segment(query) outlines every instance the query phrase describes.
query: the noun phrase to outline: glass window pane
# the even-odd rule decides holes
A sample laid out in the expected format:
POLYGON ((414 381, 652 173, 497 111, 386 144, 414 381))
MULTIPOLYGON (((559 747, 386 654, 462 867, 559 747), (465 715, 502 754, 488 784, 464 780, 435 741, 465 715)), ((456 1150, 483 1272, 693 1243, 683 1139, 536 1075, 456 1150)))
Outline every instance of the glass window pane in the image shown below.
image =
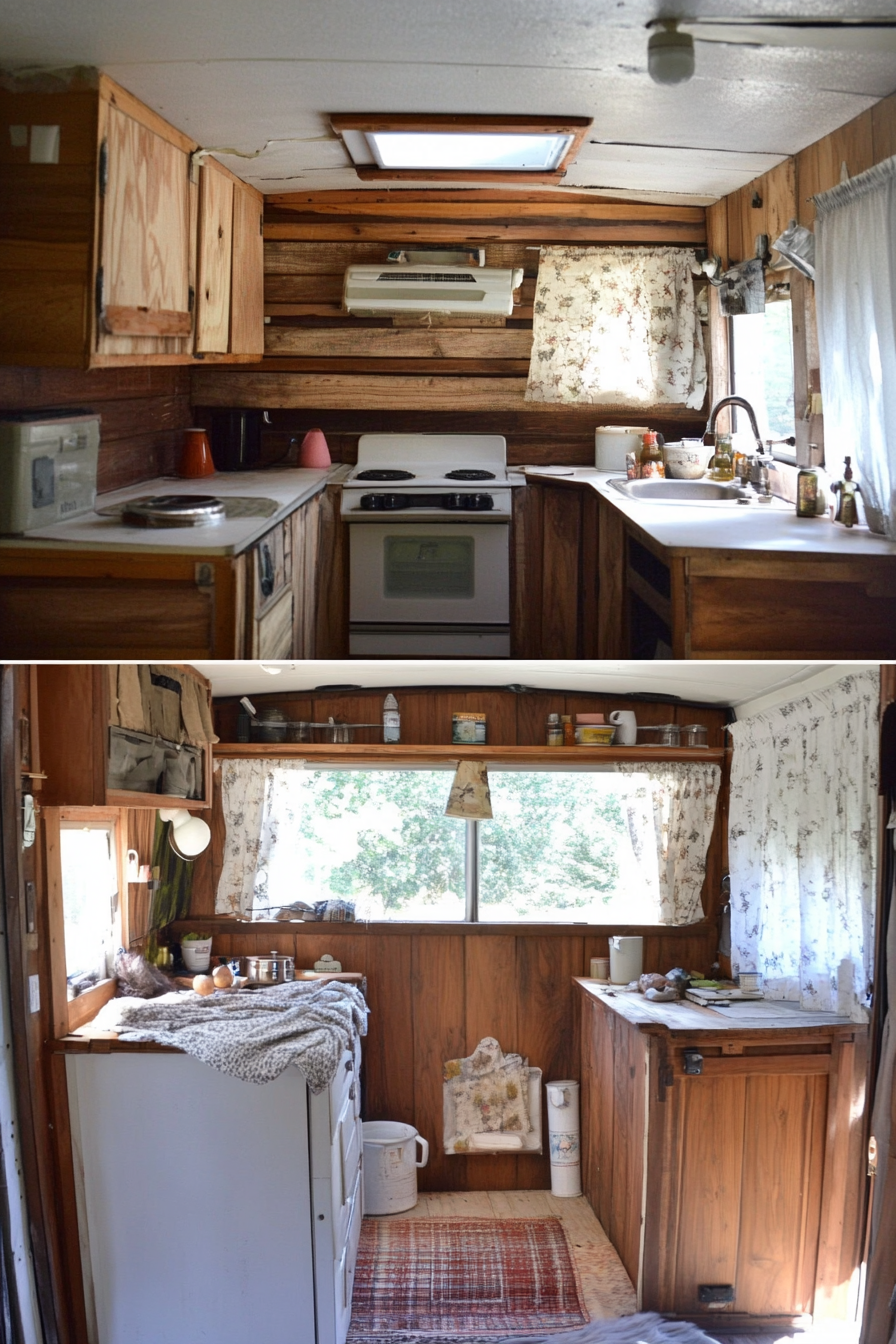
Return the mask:
POLYGON ((76 828, 61 827, 60 838, 66 971, 68 977, 94 973, 101 979, 111 972, 111 961, 117 950, 119 938, 117 893, 118 887, 112 828, 106 825, 76 828))
POLYGON ((630 834, 626 801, 632 785, 626 776, 613 773, 503 772, 489 770, 494 820, 481 823, 479 911, 481 921, 589 922, 655 923, 657 918, 656 886, 646 881, 644 846, 639 844, 640 858, 635 854, 630 834))
POLYGON ((552 171, 561 160, 572 138, 569 134, 421 132, 380 131, 367 133, 368 142, 381 166, 394 169, 421 168, 454 170, 468 168, 474 170, 489 169, 552 171))
MULTIPOLYGON (((792 307, 790 299, 768 303, 763 314, 740 315, 731 318, 733 391, 750 402, 755 411, 760 434, 765 438, 785 438, 794 435, 794 377, 792 331, 792 307)), ((748 417, 737 412, 737 432, 749 437, 749 450, 753 451, 754 445, 748 417)))
POLYGON ((473 536, 454 536, 439 538, 430 535, 386 536, 384 550, 384 597, 391 598, 473 599, 474 595, 475 553, 475 540, 473 536))
POLYGON ((267 870, 269 909, 256 906, 257 918, 273 918, 279 907, 300 899, 310 905, 320 900, 341 898, 355 901, 357 919, 462 920, 465 914, 465 823, 444 816, 452 775, 450 771, 389 770, 385 771, 281 771, 275 772, 270 808, 279 828, 267 870))

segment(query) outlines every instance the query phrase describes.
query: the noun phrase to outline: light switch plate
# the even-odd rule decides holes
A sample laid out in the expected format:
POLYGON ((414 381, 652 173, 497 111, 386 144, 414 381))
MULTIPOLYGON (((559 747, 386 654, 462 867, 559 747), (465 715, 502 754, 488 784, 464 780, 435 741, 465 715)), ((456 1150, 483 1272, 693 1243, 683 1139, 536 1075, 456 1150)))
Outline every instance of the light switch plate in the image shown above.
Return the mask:
POLYGON ((40 983, 38 974, 30 975, 28 980, 29 990, 29 1002, 30 1012, 33 1014, 40 1011, 40 983))
POLYGON ((60 125, 31 125, 30 158, 30 163, 58 164, 59 160, 60 138, 60 125))

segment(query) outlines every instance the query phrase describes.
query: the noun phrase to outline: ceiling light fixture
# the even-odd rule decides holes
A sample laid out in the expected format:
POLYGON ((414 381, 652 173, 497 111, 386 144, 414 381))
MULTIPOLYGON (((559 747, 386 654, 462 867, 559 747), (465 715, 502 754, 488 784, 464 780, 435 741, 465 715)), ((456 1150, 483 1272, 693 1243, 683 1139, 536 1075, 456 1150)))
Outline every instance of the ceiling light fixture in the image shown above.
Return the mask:
POLYGON ((678 20, 663 20, 655 21, 647 26, 656 28, 648 40, 648 72, 653 82, 664 85, 675 85, 689 81, 694 73, 694 41, 692 35, 678 31, 678 20))

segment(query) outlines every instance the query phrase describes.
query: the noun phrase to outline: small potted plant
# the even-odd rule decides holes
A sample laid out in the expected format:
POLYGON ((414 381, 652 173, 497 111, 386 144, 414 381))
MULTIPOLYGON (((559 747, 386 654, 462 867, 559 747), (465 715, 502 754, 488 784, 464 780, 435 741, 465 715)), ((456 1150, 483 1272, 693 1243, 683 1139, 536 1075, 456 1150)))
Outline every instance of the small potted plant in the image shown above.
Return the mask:
POLYGON ((181 941, 181 952, 184 963, 187 969, 193 973, 208 971, 211 958, 212 936, 199 933, 192 932, 184 935, 181 941))

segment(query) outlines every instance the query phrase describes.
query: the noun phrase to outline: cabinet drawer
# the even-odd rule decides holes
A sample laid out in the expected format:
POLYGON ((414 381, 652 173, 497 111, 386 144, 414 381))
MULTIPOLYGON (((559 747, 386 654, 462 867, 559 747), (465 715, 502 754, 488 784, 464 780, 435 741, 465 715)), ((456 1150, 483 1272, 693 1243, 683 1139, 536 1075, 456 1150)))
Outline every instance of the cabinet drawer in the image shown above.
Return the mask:
POLYGON ((331 1134, 335 1139, 338 1124, 345 1108, 346 1101, 352 1093, 352 1100, 355 1104, 354 1115, 359 1114, 359 1058, 346 1051, 341 1060, 329 1089, 331 1134))
POLYGON ((289 519, 269 531, 257 544, 252 552, 253 574, 253 610, 256 618, 274 605, 285 590, 291 587, 293 574, 292 535, 289 519))

